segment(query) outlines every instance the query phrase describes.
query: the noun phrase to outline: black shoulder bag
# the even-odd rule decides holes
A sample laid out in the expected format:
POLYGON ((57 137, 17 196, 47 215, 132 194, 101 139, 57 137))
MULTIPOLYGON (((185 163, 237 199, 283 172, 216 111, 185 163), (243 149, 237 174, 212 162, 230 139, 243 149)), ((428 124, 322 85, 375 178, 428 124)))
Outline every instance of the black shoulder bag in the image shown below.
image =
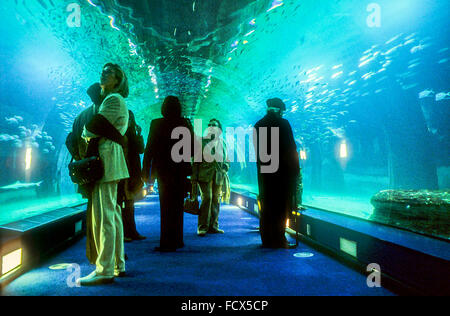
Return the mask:
POLYGON ((99 143, 100 138, 93 138, 89 143, 87 153, 87 158, 77 161, 73 161, 73 157, 68 167, 70 176, 72 181, 73 182, 81 186, 83 186, 94 183, 100 180, 104 175, 104 168, 102 160, 100 158, 98 149, 99 143))

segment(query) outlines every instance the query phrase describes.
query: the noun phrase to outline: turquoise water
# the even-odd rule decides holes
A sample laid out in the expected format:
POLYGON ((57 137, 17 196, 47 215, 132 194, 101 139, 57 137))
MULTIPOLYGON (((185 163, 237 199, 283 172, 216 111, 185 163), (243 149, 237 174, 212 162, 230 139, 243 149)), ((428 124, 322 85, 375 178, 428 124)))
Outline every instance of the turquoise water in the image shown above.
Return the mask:
MULTIPOLYGON (((0 187, 21 183, 42 183, 32 196, 24 189, 24 200, 5 202, 0 209, 0 218, 27 216, 41 205, 43 210, 76 200, 75 191, 66 171, 70 157, 63 143, 76 115, 91 104, 85 92, 93 82, 98 82, 102 66, 111 61, 121 65, 130 79, 130 96, 127 100, 146 136, 152 119, 159 117, 161 101, 169 94, 180 96, 186 117, 206 121, 214 117, 220 119, 224 127, 241 127, 247 130, 265 114, 265 100, 279 96, 287 105, 285 117, 291 123, 298 149, 303 152, 302 166, 306 204, 367 219, 374 210, 369 199, 379 191, 387 189, 411 189, 450 190, 450 66, 449 1, 441 0, 319 1, 312 0, 168 1, 93 0, 65 1, 36 0, 18 1, 6 0, 0 9, 0 142, 0 187)), ((232 164, 230 175, 233 186, 250 188, 256 192, 256 167, 248 160, 252 145, 232 145, 246 162, 232 164)))
POLYGON ((76 206, 88 202, 76 193, 72 195, 65 195, 61 197, 57 197, 36 199, 32 199, 24 201, 9 203, 2 207, 0 214, 0 225, 6 224, 38 215, 54 210, 66 207, 76 206))

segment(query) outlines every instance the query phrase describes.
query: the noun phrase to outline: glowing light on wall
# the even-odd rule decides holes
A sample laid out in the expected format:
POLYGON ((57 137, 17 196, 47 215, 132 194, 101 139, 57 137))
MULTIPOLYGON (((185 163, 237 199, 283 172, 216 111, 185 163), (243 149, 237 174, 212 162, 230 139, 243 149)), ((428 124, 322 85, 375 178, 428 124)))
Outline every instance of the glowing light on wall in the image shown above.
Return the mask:
POLYGON ((32 149, 33 148, 29 147, 26 149, 25 160, 25 170, 29 170, 31 168, 32 156, 32 149))
POLYGON ((237 200, 237 202, 238 206, 242 206, 243 205, 243 201, 242 198, 239 197, 237 200))
POLYGON ((87 2, 91 5, 95 7, 96 7, 98 6, 91 1, 92 0, 87 0, 87 2))
POLYGON ((21 265, 22 261, 22 248, 20 248, 16 250, 8 254, 7 254, 2 257, 2 264, 1 275, 3 276, 8 273, 17 268, 21 265))
POLYGON ((288 218, 286 222, 286 227, 289 228, 289 223, 290 223, 288 218))
POLYGON ((300 150, 300 158, 301 160, 305 160, 307 159, 306 152, 305 150, 300 150))
POLYGON ((347 158, 348 156, 347 143, 346 145, 345 139, 340 145, 340 151, 339 149, 340 154, 340 158, 347 158))
POLYGON ((256 19, 252 19, 249 23, 251 25, 255 25, 256 23, 256 19))
POLYGON ((349 240, 346 239, 341 237, 340 240, 340 249, 341 251, 350 255, 356 258, 357 256, 357 244, 355 241, 349 240))

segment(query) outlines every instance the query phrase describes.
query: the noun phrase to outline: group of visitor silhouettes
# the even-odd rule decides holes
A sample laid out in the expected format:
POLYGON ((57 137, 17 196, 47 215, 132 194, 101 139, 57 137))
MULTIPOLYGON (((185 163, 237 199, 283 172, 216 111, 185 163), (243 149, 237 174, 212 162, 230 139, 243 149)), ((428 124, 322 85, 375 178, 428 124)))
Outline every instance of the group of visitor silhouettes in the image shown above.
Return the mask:
MULTIPOLYGON (((66 144, 74 160, 79 160, 97 154, 103 162, 104 176, 95 183, 79 187, 79 192, 88 199, 86 252, 89 262, 97 266, 91 274, 78 280, 81 286, 112 283, 115 277, 126 276, 124 242, 146 239, 137 232, 134 213, 134 203, 142 194, 145 183, 152 184, 157 180, 160 202, 160 244, 155 250, 165 252, 175 251, 183 246, 183 227, 184 205, 187 192, 191 190, 191 198, 196 198, 198 187, 201 194, 201 203, 198 219, 197 235, 202 237, 208 234, 224 234, 219 227, 219 209, 224 193, 229 196, 229 180, 227 174, 230 164, 226 156, 226 146, 222 136, 222 126, 218 119, 209 120, 207 137, 195 136, 190 120, 182 116, 182 105, 176 96, 167 96, 161 107, 162 118, 154 119, 151 123, 146 146, 132 111, 128 109, 125 100, 129 94, 128 78, 119 65, 108 63, 103 68, 99 83, 93 84, 87 91, 93 104, 78 115, 74 122, 72 132, 67 136, 66 144), (174 129, 182 127, 190 131, 191 161, 172 159, 172 149, 179 140, 172 138, 174 129), (212 148, 211 156, 194 160, 196 144, 201 150, 200 155, 207 155, 206 145, 212 148), (142 169, 140 154, 144 154, 142 169), (220 147, 221 153, 213 152, 220 147)), ((271 163, 256 151, 260 209, 260 231, 263 248, 292 248, 285 238, 285 225, 289 210, 298 206, 301 201, 295 191, 301 184, 301 175, 296 145, 290 123, 281 117, 286 108, 281 99, 267 99, 267 114, 255 124, 254 143, 268 142, 265 148, 272 148, 270 142, 278 141, 279 163, 276 172, 262 173, 261 169, 271 163), (277 129, 278 138, 272 138, 272 127, 277 129)))

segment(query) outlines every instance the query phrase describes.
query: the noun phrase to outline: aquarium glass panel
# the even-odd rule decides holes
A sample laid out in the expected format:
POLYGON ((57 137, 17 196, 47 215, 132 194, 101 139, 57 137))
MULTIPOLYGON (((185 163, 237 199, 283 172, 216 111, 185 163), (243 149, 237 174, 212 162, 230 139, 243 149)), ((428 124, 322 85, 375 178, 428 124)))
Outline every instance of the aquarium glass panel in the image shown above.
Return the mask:
POLYGON ((160 117, 161 101, 168 95, 178 95, 183 105, 183 114, 195 122, 197 135, 203 134, 210 118, 219 119, 224 128, 239 129, 240 137, 229 137, 227 146, 235 152, 229 175, 233 189, 258 195, 257 172, 253 154, 252 127, 266 112, 266 99, 278 97, 288 106, 284 116, 291 124, 299 153, 303 179, 303 204, 444 239, 450 238, 449 190, 450 186, 450 33, 448 25, 450 2, 445 0, 328 0, 145 0, 4 0, 0 11, 0 224, 24 218, 56 208, 84 202, 69 177, 67 166, 71 158, 64 143, 76 116, 93 104, 85 90, 92 84, 98 82, 103 65, 112 62, 119 64, 128 76, 131 94, 126 100, 146 138, 151 120, 160 117))

